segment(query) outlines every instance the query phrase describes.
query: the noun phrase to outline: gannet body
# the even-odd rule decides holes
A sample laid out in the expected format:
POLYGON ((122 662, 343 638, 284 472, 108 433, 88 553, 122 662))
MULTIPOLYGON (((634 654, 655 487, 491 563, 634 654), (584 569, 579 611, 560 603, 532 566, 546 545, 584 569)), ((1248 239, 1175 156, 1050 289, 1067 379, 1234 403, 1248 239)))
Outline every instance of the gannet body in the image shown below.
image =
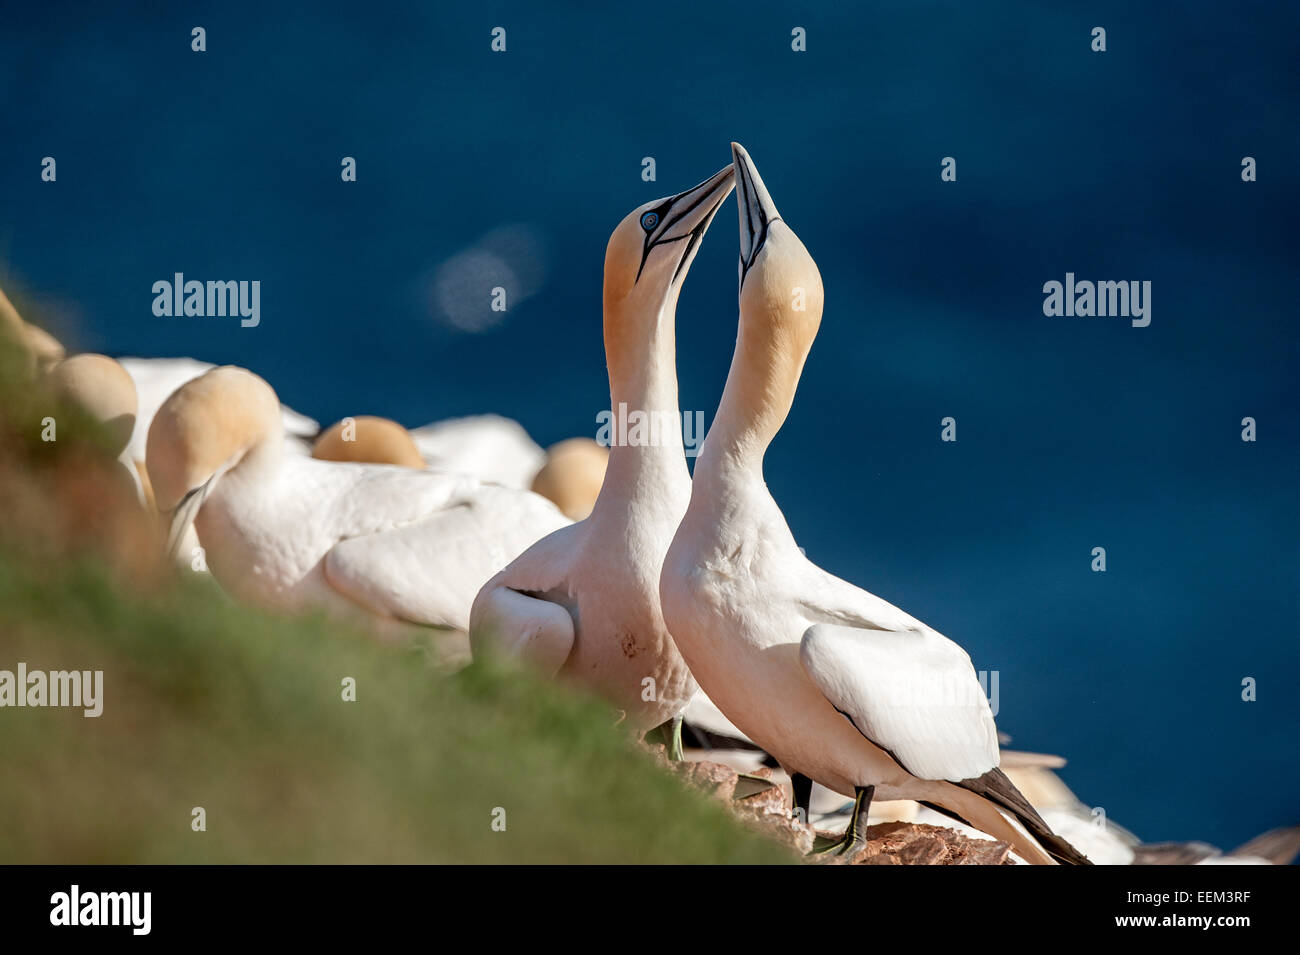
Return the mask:
MULTIPOLYGON (((138 410, 135 428, 131 437, 129 452, 134 460, 142 463, 146 461, 147 437, 153 417, 166 399, 182 385, 218 366, 191 358, 149 358, 123 357, 118 360, 135 382, 138 398, 138 410)), ((282 419, 284 432, 289 439, 289 450, 305 454, 310 452, 306 442, 314 438, 320 430, 316 421, 282 405, 282 419)))
MULTIPOLYGON (((460 419, 445 423, 451 427, 439 433, 438 442, 441 452, 426 457, 427 439, 423 451, 411 432, 390 419, 368 416, 344 419, 322 432, 312 447, 312 456, 321 460, 387 464, 455 473, 514 488, 524 472, 512 470, 524 462, 535 463, 515 439, 520 435, 531 443, 518 424, 492 414, 473 419, 460 419), (495 421, 484 428, 462 426, 468 421, 495 421), (507 451, 512 444, 516 453, 507 451)), ((542 454, 543 466, 531 480, 529 489, 554 503, 569 520, 580 520, 589 515, 602 485, 609 450, 588 438, 573 438, 560 442, 542 454)))
POLYGON ((484 484, 470 477, 387 466, 328 462, 285 453, 279 402, 269 384, 247 371, 226 365, 183 385, 160 408, 149 431, 147 466, 160 511, 171 516, 171 546, 193 520, 212 574, 234 596, 273 609, 296 611, 314 605, 431 627, 463 630, 468 626, 470 605, 480 586, 531 543, 568 522, 550 503, 534 494, 484 484))
POLYGON ((411 435, 427 465, 432 469, 474 476, 483 481, 521 489, 528 488, 533 478, 546 461, 546 454, 518 422, 494 413, 442 420, 413 429, 411 435))
POLYGON ((476 656, 489 646, 520 656, 545 671, 596 689, 625 710, 629 726, 642 730, 678 718, 697 688, 663 621, 657 589, 662 560, 690 496, 690 483, 681 436, 675 365, 675 315, 679 293, 702 236, 731 189, 733 172, 730 166, 689 191, 638 207, 615 228, 607 248, 604 273, 604 331, 612 407, 627 407, 671 419, 675 427, 661 428, 657 443, 618 444, 611 449, 603 484, 589 517, 538 542, 485 585, 474 604, 469 640, 476 656))
POLYGON ((778 213, 745 150, 733 143, 741 227, 740 330, 720 408, 697 460, 690 504, 665 560, 660 590, 665 619, 696 679, 730 721, 787 769, 842 794, 855 796, 855 811, 841 849, 862 843, 859 811, 874 797, 931 802, 1010 845, 1029 862, 1052 863, 1040 840, 1048 840, 1052 852, 1079 861, 1079 854, 1052 833, 1001 772, 995 723, 968 656, 958 645, 891 604, 818 568, 804 556, 762 478, 762 456, 788 414, 800 374, 821 318, 824 292, 816 264, 778 213), (1001 815, 1004 808, 1033 828, 1035 839, 1001 815))

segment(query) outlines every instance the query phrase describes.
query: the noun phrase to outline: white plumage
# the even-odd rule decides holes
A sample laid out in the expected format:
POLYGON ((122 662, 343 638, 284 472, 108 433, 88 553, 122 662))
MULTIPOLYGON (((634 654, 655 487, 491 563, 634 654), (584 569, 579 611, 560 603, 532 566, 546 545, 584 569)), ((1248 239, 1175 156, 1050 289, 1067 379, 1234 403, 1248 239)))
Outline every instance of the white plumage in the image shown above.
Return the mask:
POLYGON ((183 386, 159 409, 148 439, 148 465, 160 509, 173 515, 174 535, 192 518, 214 577, 235 596, 272 608, 296 611, 315 604, 433 627, 466 630, 472 599, 484 582, 536 539, 569 523, 550 502, 529 492, 488 485, 470 477, 390 466, 327 462, 285 453, 277 401, 268 384, 245 370, 224 366, 183 386))
POLYGON ((654 443, 614 444, 599 495, 588 517, 541 540, 488 583, 475 601, 470 636, 475 655, 490 647, 526 659, 547 674, 558 674, 600 692, 624 709, 630 726, 643 730, 680 715, 697 688, 663 621, 658 585, 663 558, 691 495, 681 435, 675 367, 675 317, 677 297, 703 233, 732 187, 730 166, 690 191, 642 206, 626 217, 612 233, 606 255, 604 282, 604 330, 613 408, 629 408, 673 422, 654 443))
POLYGON ((999 769, 997 730, 970 659, 959 646, 896 607, 818 568, 803 555, 762 477, 763 454, 789 413, 802 368, 820 322, 824 294, 813 258, 780 216, 746 152, 733 143, 741 228, 740 330, 722 401, 697 462, 690 505, 665 559, 660 590, 665 621, 701 687, 731 722, 787 769, 859 801, 843 845, 857 844, 860 803, 867 798, 918 800, 942 807, 1010 845, 1030 862, 1051 863, 1041 838, 1057 856, 1080 862, 1077 852, 1053 835, 999 769))

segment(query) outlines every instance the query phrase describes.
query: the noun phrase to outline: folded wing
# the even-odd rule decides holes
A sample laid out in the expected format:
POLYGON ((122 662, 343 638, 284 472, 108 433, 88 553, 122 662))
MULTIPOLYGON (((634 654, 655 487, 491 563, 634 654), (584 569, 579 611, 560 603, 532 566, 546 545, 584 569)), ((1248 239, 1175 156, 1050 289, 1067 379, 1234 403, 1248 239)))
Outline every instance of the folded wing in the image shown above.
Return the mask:
POLYGON ((800 660, 813 683, 871 742, 890 752, 909 773, 923 779, 959 781, 978 777, 999 765, 996 729, 989 705, 967 654, 954 643, 929 628, 897 630, 867 629, 835 624, 816 624, 803 633, 800 660))

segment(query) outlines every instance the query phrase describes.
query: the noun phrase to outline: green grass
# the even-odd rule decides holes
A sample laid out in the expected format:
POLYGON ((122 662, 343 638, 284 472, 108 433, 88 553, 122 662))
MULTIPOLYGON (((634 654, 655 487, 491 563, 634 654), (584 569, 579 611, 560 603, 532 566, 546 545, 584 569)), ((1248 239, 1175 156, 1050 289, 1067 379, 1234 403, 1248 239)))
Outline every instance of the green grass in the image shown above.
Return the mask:
POLYGON ((103 670, 103 715, 85 719, 80 709, 0 707, 0 863, 558 863, 764 863, 794 861, 785 851, 740 827, 726 812, 654 764, 615 724, 616 716, 605 704, 490 661, 451 676, 434 665, 428 640, 395 647, 326 617, 282 618, 233 604, 212 581, 158 566, 161 543, 116 486, 100 434, 83 419, 51 402, 0 342, 0 670, 103 670), (60 420, 58 442, 40 441, 40 421, 50 413, 60 420), (357 701, 342 700, 343 678, 356 679, 357 701), (191 830, 193 808, 206 810, 206 831, 191 830), (505 809, 505 832, 492 829, 496 808, 505 809))
POLYGON ((98 669, 104 671, 104 711, 100 718, 85 718, 78 709, 0 708, 0 861, 81 863, 254 862, 542 862, 747 863, 787 861, 783 852, 743 830, 720 809, 657 768, 614 728, 607 707, 501 665, 478 665, 452 676, 431 665, 427 648, 383 646, 324 619, 282 619, 236 607, 205 581, 180 582, 147 596, 132 596, 91 561, 35 562, 0 551, 0 669, 98 669), (340 682, 349 675, 357 681, 357 702, 343 702, 340 682), (191 831, 191 810, 206 809, 207 831, 191 831), (491 829, 495 807, 506 809, 506 831, 491 829))

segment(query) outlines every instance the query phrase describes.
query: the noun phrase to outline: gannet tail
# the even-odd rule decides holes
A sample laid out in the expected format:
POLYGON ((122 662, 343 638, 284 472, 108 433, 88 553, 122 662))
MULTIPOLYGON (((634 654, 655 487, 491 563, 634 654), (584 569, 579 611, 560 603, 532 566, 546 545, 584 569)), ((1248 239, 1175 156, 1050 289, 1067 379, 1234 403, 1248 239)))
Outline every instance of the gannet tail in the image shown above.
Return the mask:
POLYGON ((1017 853, 1030 862, 1055 862, 1071 865, 1092 865, 1091 861, 1067 841, 1054 833, 1033 807, 998 767, 981 776, 952 785, 966 795, 959 803, 933 807, 950 815, 957 815, 962 821, 1009 843, 1017 853), (1009 813, 1023 829, 1023 833, 1004 818, 999 810, 1009 813), (1031 837, 1026 845, 1025 832, 1031 837))

